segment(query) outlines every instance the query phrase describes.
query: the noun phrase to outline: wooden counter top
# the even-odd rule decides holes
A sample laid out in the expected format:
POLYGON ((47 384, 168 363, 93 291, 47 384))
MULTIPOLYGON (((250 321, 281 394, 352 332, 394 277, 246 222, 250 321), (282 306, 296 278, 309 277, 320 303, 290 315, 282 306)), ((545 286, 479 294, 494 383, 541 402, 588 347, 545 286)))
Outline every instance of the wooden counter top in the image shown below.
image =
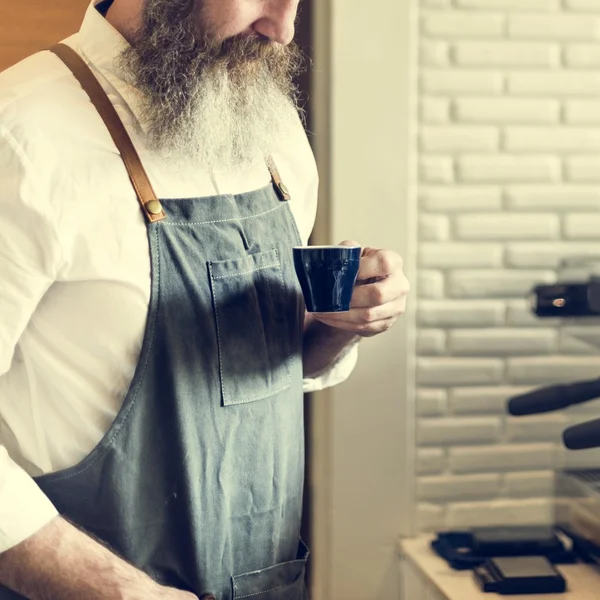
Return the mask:
POLYGON ((504 596, 481 592, 475 583, 471 571, 454 571, 430 549, 431 537, 400 540, 400 552, 403 558, 411 563, 440 593, 446 600, 498 600, 503 599, 524 600, 600 600, 600 571, 589 565, 566 565, 557 567, 567 581, 569 592, 562 594, 504 596))

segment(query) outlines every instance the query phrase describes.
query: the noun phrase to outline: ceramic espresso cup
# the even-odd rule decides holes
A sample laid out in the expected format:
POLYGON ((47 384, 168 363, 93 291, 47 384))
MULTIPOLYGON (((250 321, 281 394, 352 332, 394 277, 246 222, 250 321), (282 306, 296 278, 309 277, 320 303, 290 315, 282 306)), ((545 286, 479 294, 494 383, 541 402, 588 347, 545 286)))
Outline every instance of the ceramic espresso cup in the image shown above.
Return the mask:
POLYGON ((349 311, 351 299, 358 273, 362 248, 358 246, 299 246, 293 248, 294 264, 308 311, 321 313, 334 312, 349 311))

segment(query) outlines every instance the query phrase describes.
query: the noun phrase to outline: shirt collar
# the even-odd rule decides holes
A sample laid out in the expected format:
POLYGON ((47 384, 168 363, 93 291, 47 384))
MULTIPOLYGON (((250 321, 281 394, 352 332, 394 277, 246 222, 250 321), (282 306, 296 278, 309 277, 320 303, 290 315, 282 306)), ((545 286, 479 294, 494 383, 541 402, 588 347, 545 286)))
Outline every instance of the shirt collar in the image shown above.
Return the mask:
POLYGON ((80 51, 94 69, 98 71, 114 88, 114 92, 120 96, 140 125, 141 108, 143 97, 141 92, 120 77, 115 66, 116 60, 129 44, 125 38, 100 14, 96 7, 103 0, 93 0, 86 12, 80 29, 78 38, 80 51))

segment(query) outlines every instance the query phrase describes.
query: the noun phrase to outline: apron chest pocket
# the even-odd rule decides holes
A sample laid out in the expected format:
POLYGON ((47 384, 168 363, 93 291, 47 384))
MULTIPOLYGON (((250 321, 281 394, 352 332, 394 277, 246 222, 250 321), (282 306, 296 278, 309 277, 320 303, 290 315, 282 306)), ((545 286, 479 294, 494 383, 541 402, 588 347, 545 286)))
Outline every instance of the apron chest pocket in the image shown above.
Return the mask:
POLYGON ((219 370, 223 406, 252 402, 272 396, 290 387, 290 336, 288 314, 294 303, 285 284, 277 250, 273 250, 235 259, 208 263, 215 316, 219 357, 219 370))

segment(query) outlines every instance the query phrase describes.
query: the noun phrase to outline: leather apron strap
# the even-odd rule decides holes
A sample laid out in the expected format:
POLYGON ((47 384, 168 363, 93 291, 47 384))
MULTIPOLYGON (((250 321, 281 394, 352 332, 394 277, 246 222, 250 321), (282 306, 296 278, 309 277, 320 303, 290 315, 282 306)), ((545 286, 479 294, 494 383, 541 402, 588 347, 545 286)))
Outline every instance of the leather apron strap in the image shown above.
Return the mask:
POLYGON ((166 215, 156 195, 132 141, 110 100, 91 70, 84 61, 75 51, 65 44, 57 44, 50 49, 59 57, 73 73, 97 110, 104 122, 116 146, 120 153, 138 198, 142 210, 149 222, 155 222, 165 219, 166 215))
MULTIPOLYGON (((60 58, 71 71, 89 97, 105 124, 122 158, 134 188, 143 212, 149 222, 156 222, 165 219, 167 215, 155 193, 139 156, 130 137, 109 98, 91 70, 79 54, 67 45, 60 43, 49 49, 60 58)), ((283 182, 273 160, 269 158, 267 163, 274 186, 280 199, 286 201, 290 200, 289 190, 283 182)))

